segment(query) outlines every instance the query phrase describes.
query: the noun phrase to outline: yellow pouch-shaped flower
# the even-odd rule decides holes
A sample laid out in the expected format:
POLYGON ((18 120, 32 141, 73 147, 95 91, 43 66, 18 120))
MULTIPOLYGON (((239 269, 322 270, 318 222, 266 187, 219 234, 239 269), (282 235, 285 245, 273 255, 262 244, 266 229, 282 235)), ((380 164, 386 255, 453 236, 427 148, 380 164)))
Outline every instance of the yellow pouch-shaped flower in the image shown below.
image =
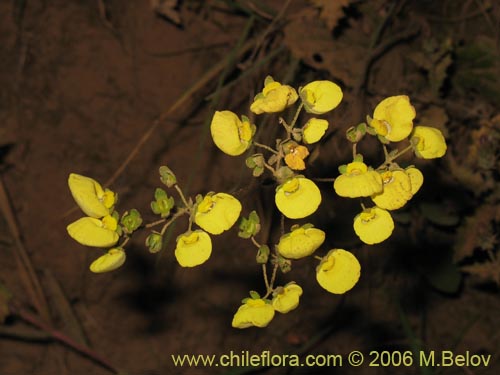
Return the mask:
POLYGON ((403 207, 412 196, 412 187, 410 178, 403 170, 397 170, 393 171, 386 171, 382 173, 383 187, 383 191, 380 193, 372 196, 372 200, 378 207, 389 210, 395 210, 403 207))
POLYGON ((269 75, 265 80, 265 85, 263 91, 256 95, 253 102, 250 107, 251 111, 256 114, 280 112, 297 101, 298 97, 296 90, 290 86, 282 84, 273 80, 269 75))
POLYGON ((285 216, 292 219, 296 219, 303 218, 310 215, 316 211, 321 201, 321 194, 319 189, 313 181, 303 177, 295 177, 288 180, 283 184, 277 187, 275 197, 275 203, 280 212, 285 216))
POLYGON ((334 294, 342 294, 352 289, 359 279, 360 275, 360 264, 356 257, 351 253, 342 249, 332 249, 321 261, 316 270, 316 278, 321 287, 334 294))
POLYGON ((108 189, 104 190, 98 182, 91 178, 72 173, 68 177, 68 185, 73 197, 78 205, 86 215, 95 218, 101 218, 109 214, 111 209, 115 203, 116 197, 114 193, 108 189))
POLYGON ((192 232, 187 232, 181 235, 177 239, 177 245, 175 251, 175 256, 179 264, 183 267, 192 267, 200 265, 207 261, 210 257, 212 250, 212 242, 210 236, 205 232, 201 230, 196 230, 192 232))
POLYGON ((217 235, 229 229, 234 225, 238 218, 242 209, 241 203, 236 198, 229 194, 225 193, 208 193, 196 207, 195 218, 195 223, 204 230, 211 234, 217 235))
POLYGON ((343 94, 341 88, 336 84, 330 81, 323 80, 321 81, 314 81, 306 85, 300 89, 300 96, 304 105, 305 110, 309 113, 318 114, 323 114, 332 110, 338 106, 343 98, 343 94))
POLYGON ((405 95, 401 95, 397 96, 391 96, 381 101, 375 108, 371 125, 379 135, 384 136, 388 141, 397 142, 402 140, 409 136, 413 128, 413 120, 416 115, 415 109, 410 103, 409 97, 405 95))
POLYGON ((294 229, 289 233, 282 236, 277 246, 278 251, 283 257, 291 259, 299 259, 313 254, 323 243, 325 239, 325 232, 319 229, 315 228, 310 224, 305 225, 294 229))
POLYGON ((82 245, 94 247, 101 247, 106 248, 114 245, 118 242, 119 236, 116 231, 117 225, 116 220, 110 216, 106 216, 102 220, 90 217, 83 217, 72 223, 67 226, 67 230, 70 236, 82 245))
POLYGON ((126 259, 126 255, 125 251, 121 248, 112 248, 104 255, 95 260, 90 266, 90 270, 95 273, 102 273, 112 271, 122 266, 126 259))
POLYGON ((366 197, 381 192, 383 188, 382 178, 378 172, 368 169, 367 165, 362 162, 355 162, 357 161, 347 164, 346 172, 335 179, 334 184, 334 190, 339 196, 352 198, 361 197, 366 197))
POLYGON ((318 142, 323 136, 328 128, 329 125, 327 120, 315 118, 310 118, 304 126, 302 132, 303 130, 303 139, 306 144, 312 144, 318 142))
POLYGON ((303 293, 302 288, 294 282, 290 282, 283 287, 279 287, 275 293, 273 293, 272 306, 274 310, 284 314, 290 311, 295 309, 299 304, 300 297, 303 293))
POLYGON ((421 187, 423 183, 424 179, 422 172, 418 169, 414 167, 409 167, 405 169, 405 173, 409 176, 411 184, 411 190, 412 196, 416 194, 421 187))
POLYGON ((253 136, 255 132, 255 125, 250 124, 249 119, 243 116, 243 121, 238 118, 236 114, 230 111, 216 111, 212 119, 210 128, 213 141, 220 150, 229 155, 234 156, 240 155, 246 151, 250 147, 253 136))
POLYGON ((425 159, 430 159, 442 157, 446 153, 447 147, 445 139, 442 133, 439 129, 433 127, 421 126, 416 126, 413 132, 411 141, 415 146, 415 152, 416 156, 425 159))
POLYGON ((275 314, 275 311, 271 304, 267 303, 262 299, 251 299, 249 298, 237 311, 234 316, 232 322, 232 327, 241 329, 253 326, 259 327, 261 328, 266 327, 273 318, 275 314))
POLYGON ((389 212, 378 207, 374 207, 366 209, 355 217, 354 222, 354 229, 359 238, 365 243, 370 245, 379 243, 389 238, 393 231, 394 227, 394 222, 389 212))

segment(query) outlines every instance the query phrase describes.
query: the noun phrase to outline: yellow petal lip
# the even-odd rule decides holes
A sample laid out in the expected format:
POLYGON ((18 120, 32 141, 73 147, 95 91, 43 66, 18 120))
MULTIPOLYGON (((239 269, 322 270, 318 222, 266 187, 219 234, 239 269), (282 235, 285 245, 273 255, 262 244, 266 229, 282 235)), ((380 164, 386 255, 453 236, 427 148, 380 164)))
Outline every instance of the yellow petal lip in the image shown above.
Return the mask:
POLYGON ((412 192, 412 187, 410 177, 402 170, 396 170, 394 171, 386 171, 382 173, 383 186, 383 190, 381 193, 371 196, 372 200, 378 207, 389 210, 395 210, 404 206, 413 195, 412 192))
POLYGON ((98 182, 91 178, 77 174, 71 173, 68 179, 68 185, 72 195, 78 205, 87 216, 98 218, 104 217, 110 213, 110 208, 114 205, 115 195, 110 190, 105 191, 98 182))
POLYGON ((235 314, 232 321, 232 327, 242 329, 254 326, 261 328, 266 327, 274 317, 275 311, 271 304, 266 303, 263 299, 249 299, 242 305, 241 305, 235 314))
POLYGON ((295 229, 281 237, 277 247, 278 252, 285 258, 294 259, 299 259, 313 254, 323 243, 325 239, 325 232, 319 229, 307 225, 295 229))
POLYGON ((90 217, 83 217, 72 223, 67 226, 68 234, 79 243, 86 246, 97 247, 102 247, 104 248, 114 246, 118 241, 119 237, 116 231, 105 228, 103 222, 98 219, 90 217))
POLYGON ((320 190, 313 181, 303 177, 295 177, 288 180, 277 188, 275 196, 275 202, 278 209, 285 217, 292 219, 297 219, 306 217, 314 213, 320 205, 322 199, 320 190))
POLYGON ((347 165, 346 173, 339 176, 335 179, 333 186, 335 191, 339 196, 352 198, 373 196, 371 195, 381 192, 383 188, 382 178, 378 172, 368 169, 367 165, 362 162, 352 162, 347 165))
POLYGON ((196 230, 191 232, 187 232, 179 236, 177 240, 177 245, 175 251, 175 256, 179 264, 183 267, 194 267, 203 264, 210 258, 212 250, 212 242, 210 236, 205 232, 201 230, 196 230))
POLYGON ((295 103, 298 99, 298 95, 295 89, 290 86, 282 84, 271 79, 269 83, 265 85, 263 91, 256 96, 250 107, 251 111, 256 114, 281 112, 287 107, 295 103))
POLYGON ((290 148, 289 152, 285 156, 285 163, 293 170, 302 170, 306 169, 304 159, 310 154, 307 148, 301 145, 297 145, 290 148))
POLYGON ((242 204, 233 196, 226 193, 216 193, 218 194, 208 193, 203 199, 201 203, 197 206, 195 214, 195 223, 202 229, 211 234, 217 235, 231 228, 236 222, 242 210, 242 204))
POLYGON ((294 282, 291 282, 283 287, 278 288, 277 287, 278 291, 272 300, 272 306, 274 310, 283 314, 288 313, 288 312, 297 308, 299 304, 300 297, 303 293, 302 288, 294 282))
POLYGON ((255 126, 246 121, 241 121, 236 114, 230 111, 216 111, 212 119, 210 127, 212 138, 217 147, 226 154, 233 156, 237 156, 242 154, 250 147, 253 135, 255 131, 255 126))
POLYGON ((378 207, 374 207, 366 209, 355 217, 354 222, 354 230, 358 237, 365 243, 370 245, 379 243, 384 241, 391 236, 394 228, 394 222, 389 212, 378 207))
POLYGON ((103 273, 112 271, 120 267, 125 263, 126 257, 125 251, 121 248, 112 248, 105 254, 94 261, 90 266, 90 270, 94 273, 103 273))
POLYGON ((319 81, 314 81, 304 86, 300 91, 300 96, 304 105, 305 110, 309 113, 318 114, 323 114, 336 108, 340 103, 342 101, 343 95, 341 88, 336 84, 330 81, 324 80, 319 81))
POLYGON ((447 148, 446 142, 444 137, 442 133, 439 129, 433 127, 421 126, 416 126, 413 132, 412 137, 412 142, 416 142, 415 149, 415 154, 419 157, 424 159, 428 159, 439 158, 445 155, 447 148))
POLYGON ((321 261, 316 270, 316 278, 320 286, 327 290, 329 292, 335 294, 341 294, 345 293, 353 288, 359 280, 361 267, 359 262, 353 254, 343 249, 332 249, 321 261))
POLYGON ((371 125, 375 129, 378 134, 383 136, 388 140, 394 142, 398 142, 408 137, 413 129, 413 120, 416 115, 415 109, 411 104, 408 96, 404 95, 399 95, 386 98, 379 103, 374 110, 373 118, 374 120, 371 125))
POLYGON ((418 169, 414 167, 409 167, 405 169, 405 173, 409 176, 411 184, 411 191, 412 195, 415 195, 419 190, 423 184, 424 178, 422 172, 418 169))
POLYGON ((303 132, 303 139, 306 144, 312 144, 318 142, 324 135, 328 128, 329 124, 327 120, 315 118, 312 118, 307 121, 302 130, 303 132))

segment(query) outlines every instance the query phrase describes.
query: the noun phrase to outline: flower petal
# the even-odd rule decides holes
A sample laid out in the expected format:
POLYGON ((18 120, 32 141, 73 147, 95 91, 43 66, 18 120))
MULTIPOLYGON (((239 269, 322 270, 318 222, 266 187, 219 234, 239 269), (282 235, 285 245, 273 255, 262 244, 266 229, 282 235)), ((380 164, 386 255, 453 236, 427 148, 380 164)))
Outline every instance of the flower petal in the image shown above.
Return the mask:
POLYGON ((352 198, 361 197, 366 197, 381 192, 383 188, 382 179, 379 173, 372 170, 368 170, 368 167, 362 162, 352 162, 347 165, 346 172, 337 177, 334 182, 334 190, 339 196, 352 198))
POLYGON ((342 249, 332 249, 321 261, 316 270, 316 278, 321 287, 334 294, 342 294, 352 289, 359 280, 361 267, 356 257, 351 253, 342 249))
POLYGON ((220 150, 229 155, 234 156, 240 155, 246 151, 250 146, 254 131, 255 128, 247 121, 241 121, 236 114, 230 111, 216 111, 212 119, 210 128, 213 141, 220 150))
POLYGON ((418 169, 414 167, 409 167, 405 169, 405 173, 409 176, 411 184, 411 191, 412 195, 415 195, 421 187, 423 183, 424 177, 421 171, 418 169))
POLYGON ((306 144, 312 144, 318 142, 323 136, 328 128, 329 125, 327 120, 315 118, 311 118, 306 123, 303 128, 303 139, 306 144))
POLYGON ((323 114, 332 110, 338 106, 343 98, 343 94, 341 88, 336 84, 330 81, 323 80, 321 81, 314 81, 304 86, 300 91, 300 96, 304 105, 305 110, 310 113, 317 114, 323 114))
POLYGON ((261 328, 266 327, 273 318, 275 314, 275 311, 271 304, 266 303, 263 299, 248 299, 238 310, 235 314, 232 321, 232 327, 241 329, 253 326, 259 327, 261 328))
POLYGON ((323 243, 325 239, 325 232, 316 228, 310 227, 310 225, 306 225, 295 229, 281 237, 277 247, 278 252, 285 258, 294 259, 299 259, 313 254, 323 243))
POLYGON ((241 203, 236 198, 229 194, 225 193, 218 193, 216 194, 207 194, 201 203, 197 205, 195 216, 195 223, 209 233, 217 235, 231 228, 238 219, 242 209, 241 203))
POLYGON ((67 230, 70 236, 82 245, 94 247, 109 247, 114 245, 118 242, 119 236, 116 231, 105 228, 103 222, 98 219, 90 217, 83 217, 72 223, 67 226, 67 230))
POLYGON ((355 217, 354 222, 354 228, 355 232, 362 241, 367 244, 376 244, 382 242, 388 238, 389 238, 393 231, 394 227, 394 222, 389 212, 378 207, 374 207, 366 209, 355 217))
POLYGON ((212 242, 210 236, 205 232, 201 230, 197 230, 192 232, 187 232, 179 236, 177 240, 177 245, 175 251, 175 256, 177 260, 182 267, 192 267, 200 265, 206 262, 210 257, 212 250, 212 242))
POLYGON ((389 141, 397 142, 402 140, 409 136, 413 128, 413 120, 416 115, 415 109, 411 104, 408 96, 404 95, 399 95, 386 98, 377 105, 374 111, 372 123, 370 125, 376 130, 377 134, 384 136, 389 141))
POLYGON ((292 219, 296 219, 303 218, 310 215, 316 211, 321 201, 321 194, 319 189, 313 181, 303 177, 295 177, 288 180, 277 188, 275 196, 275 203, 280 212, 285 216, 292 219))
POLYGON ((96 218, 104 217, 110 213, 110 208, 114 205, 115 195, 110 191, 104 191, 100 184, 98 182, 91 178, 72 173, 68 177, 68 185, 73 197, 78 205, 86 215, 96 218))
POLYGON ((278 291, 272 300, 272 306, 274 310, 284 314, 298 307, 299 303, 300 297, 303 293, 302 287, 293 282, 291 282, 284 286, 285 287, 278 288, 277 287, 278 291))
POLYGON ((382 192, 372 196, 372 200, 378 207, 389 210, 395 210, 403 207, 412 196, 412 188, 410 178, 403 170, 396 170, 394 171, 387 171, 382 173, 382 179, 384 183, 382 192))
POLYGON ((412 143, 415 142, 415 153, 418 157, 426 159, 430 159, 442 157, 446 153, 447 147, 445 139, 442 133, 439 129, 433 127, 421 126, 416 126, 413 132, 412 137, 412 143))
POLYGON ((126 260, 126 256, 125 251, 121 248, 112 248, 105 254, 94 261, 90 266, 90 270, 95 273, 102 273, 112 271, 122 266, 126 260))

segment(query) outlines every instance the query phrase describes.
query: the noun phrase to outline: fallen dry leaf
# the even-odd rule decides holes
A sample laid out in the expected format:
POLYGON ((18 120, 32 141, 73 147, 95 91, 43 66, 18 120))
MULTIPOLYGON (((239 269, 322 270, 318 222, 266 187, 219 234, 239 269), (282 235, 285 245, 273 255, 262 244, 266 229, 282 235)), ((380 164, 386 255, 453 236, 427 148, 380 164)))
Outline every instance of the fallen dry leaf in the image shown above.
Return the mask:
POLYGON ((151 6, 154 11, 159 15, 163 16, 177 25, 181 25, 182 23, 181 18, 179 12, 176 8, 178 4, 178 0, 151 0, 151 6))

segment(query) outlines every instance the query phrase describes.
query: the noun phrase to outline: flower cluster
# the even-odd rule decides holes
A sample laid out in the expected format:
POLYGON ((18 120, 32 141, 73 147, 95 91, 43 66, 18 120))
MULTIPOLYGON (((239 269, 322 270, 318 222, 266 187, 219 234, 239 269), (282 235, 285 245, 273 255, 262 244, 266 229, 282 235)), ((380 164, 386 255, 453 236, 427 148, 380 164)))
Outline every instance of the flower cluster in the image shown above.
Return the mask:
MULTIPOLYGON (((113 209, 117 199, 116 194, 108 189, 103 189, 99 183, 91 178, 76 174, 70 174, 68 184, 73 197, 80 208, 87 216, 83 217, 68 225, 67 228, 68 234, 79 243, 86 246, 108 248, 114 246, 118 241, 122 229, 118 226, 118 214, 113 209)), ((107 253, 98 258, 91 264, 90 269, 93 272, 98 273, 110 271, 119 267, 125 262, 126 256, 122 247, 116 247, 108 250, 107 253)))
MULTIPOLYGON (((287 134, 284 138, 276 140, 276 148, 258 142, 254 139, 256 127, 246 116, 242 116, 240 121, 237 115, 229 111, 215 112, 211 125, 211 132, 215 145, 225 153, 234 156, 239 155, 253 147, 260 148, 271 154, 265 157, 263 153, 255 153, 246 158, 246 165, 253 170, 253 175, 257 177, 263 174, 266 170, 270 171, 277 185, 274 199, 276 207, 285 219, 304 219, 316 212, 322 201, 320 189, 313 180, 297 173, 306 169, 306 160, 310 153, 308 147, 322 139, 328 129, 330 123, 325 119, 316 117, 334 109, 340 104, 343 94, 339 86, 331 81, 314 81, 296 90, 290 86, 277 82, 271 77, 266 77, 263 91, 256 95, 249 109, 256 115, 281 112, 301 100, 291 123, 287 123, 282 117, 279 121, 287 134), (302 108, 310 115, 302 127, 296 125, 302 108)), ((243 218, 240 223, 239 237, 251 239, 258 249, 256 257, 257 263, 262 264, 267 293, 262 297, 255 291, 250 291, 250 298, 245 298, 234 316, 232 324, 235 328, 266 327, 277 312, 286 313, 297 308, 303 289, 293 281, 283 286, 274 286, 277 268, 284 273, 289 272, 293 261, 311 256, 324 244, 326 233, 310 224, 293 225, 289 233, 283 233, 275 245, 272 255, 269 246, 258 242, 255 238, 260 229, 260 220, 254 210, 248 218, 243 218), (268 281, 267 268, 268 262, 273 266, 272 279, 268 281)), ((324 257, 314 256, 320 260, 316 270, 316 278, 320 286, 329 292, 336 294, 342 294, 354 287, 360 276, 360 264, 352 253, 342 249, 332 249, 324 257)), ((377 193, 382 190, 381 176, 374 172, 377 193)))
POLYGON ((354 231, 365 244, 377 244, 389 238, 394 228, 394 223, 389 211, 400 209, 417 193, 423 183, 423 173, 412 165, 403 169, 394 160, 407 151, 413 150, 416 156, 425 159, 440 157, 446 153, 446 143, 442 134, 439 129, 425 126, 412 126, 416 113, 407 96, 399 95, 384 99, 375 108, 373 118, 368 117, 368 125, 363 123, 348 130, 347 137, 354 145, 353 150, 354 157, 351 163, 338 167, 341 175, 336 178, 333 186, 336 193, 341 197, 358 198, 370 198, 374 206, 367 208, 362 204, 362 211, 354 219, 354 231), (362 155, 356 153, 356 146, 365 134, 376 135, 384 145, 386 160, 381 166, 375 169, 365 164, 362 155), (401 151, 388 152, 386 145, 392 142, 399 142, 405 139, 409 139, 409 146, 401 151))

